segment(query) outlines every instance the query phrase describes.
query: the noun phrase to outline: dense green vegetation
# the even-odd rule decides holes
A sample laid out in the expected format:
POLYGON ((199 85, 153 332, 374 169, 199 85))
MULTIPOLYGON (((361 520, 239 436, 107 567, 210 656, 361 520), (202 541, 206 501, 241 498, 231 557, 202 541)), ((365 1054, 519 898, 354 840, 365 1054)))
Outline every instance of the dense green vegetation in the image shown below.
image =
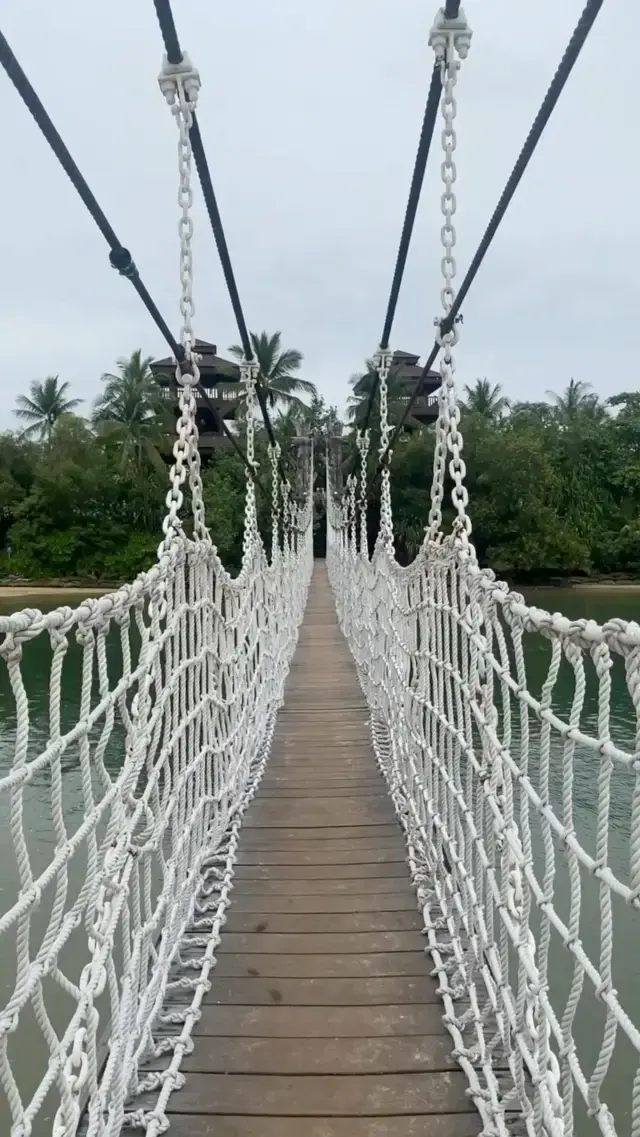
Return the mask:
MULTIPOLYGON (((499 387, 481 379, 465 390, 461 406, 465 458, 476 546, 483 563, 490 563, 498 573, 515 580, 545 579, 579 574, 640 576, 640 393, 622 393, 602 403, 583 383, 572 381, 563 393, 545 401, 510 405, 499 387)), ((84 419, 75 412, 79 404, 57 376, 32 383, 29 395, 20 399, 16 411, 25 429, 0 435, 0 571, 2 575, 40 579, 123 580, 148 566, 155 555, 165 506, 168 468, 158 449, 172 426, 166 401, 161 400, 147 360, 137 351, 103 378, 103 393, 84 419)), ((253 340, 270 393, 278 437, 294 480, 298 438, 310 435, 316 440, 316 487, 324 485, 324 440, 342 434, 339 416, 297 373, 302 360, 299 352, 281 349, 280 337, 263 334, 253 340)), ((393 500, 398 556, 407 561, 422 541, 428 511, 435 431, 414 424, 396 446, 392 466, 393 500)), ((234 568, 240 564, 245 476, 241 461, 232 451, 220 450, 202 472, 208 524, 224 561, 234 568)), ((257 451, 262 470, 258 498, 261 523, 268 542, 269 471, 264 430, 257 428, 257 451)), ((349 408, 350 422, 359 421, 368 396, 367 381, 354 377, 349 408)), ((370 506, 370 538, 373 543, 377 523, 379 482, 374 481, 370 506)), ((402 392, 390 393, 391 419, 403 410, 402 392)), ((345 464, 354 448, 347 435, 345 464)), ((319 536, 325 520, 319 515, 315 521, 319 536)), ((242 412, 236 429, 243 434, 242 412)))
MULTIPOLYGON (((603 403, 581 383, 572 381, 561 396, 550 396, 550 402, 517 404, 509 408, 499 389, 480 379, 473 388, 466 388, 461 417, 475 543, 481 561, 512 580, 546 579, 577 574, 613 574, 640 575, 640 393, 621 393, 603 403)), ((397 445, 392 462, 392 483, 399 556, 411 557, 420 541, 428 513, 434 438, 432 430, 415 433, 397 445)))
MULTIPOLYGON (((86 419, 74 413, 81 401, 69 398, 68 386, 54 376, 31 384, 29 396, 19 399, 16 412, 27 429, 0 434, 0 575, 42 580, 75 578, 113 581, 126 580, 151 564, 161 537, 169 468, 160 453, 162 442, 174 428, 168 403, 161 398, 147 359, 138 350, 129 358, 119 360, 115 373, 103 375, 103 391, 86 419)), ((296 436, 334 434, 341 428, 335 408, 327 408, 311 384, 294 375, 302 360, 300 353, 280 348, 280 337, 263 334, 254 338, 273 406, 277 434, 294 477, 296 436), (301 403, 299 393, 312 397, 309 407, 301 403)), ((236 569, 241 561, 245 476, 243 464, 233 453, 222 449, 202 472, 208 524, 224 561, 236 569)), ((269 466, 264 428, 258 423, 256 448, 262 471, 258 494, 260 517, 267 542, 270 501, 269 466)))

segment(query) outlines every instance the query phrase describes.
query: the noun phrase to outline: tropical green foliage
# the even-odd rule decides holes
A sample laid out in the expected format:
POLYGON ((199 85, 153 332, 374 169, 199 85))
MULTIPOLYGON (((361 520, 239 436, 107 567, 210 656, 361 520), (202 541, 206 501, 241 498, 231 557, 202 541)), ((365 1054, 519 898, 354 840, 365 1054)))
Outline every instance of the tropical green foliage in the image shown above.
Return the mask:
MULTIPOLYGON (((371 406, 369 420, 373 433, 376 434, 376 425, 379 420, 380 406, 379 386, 374 361, 368 358, 365 362, 365 371, 351 376, 349 381, 352 391, 347 403, 347 418, 356 429, 363 425, 370 402, 371 406), (372 398, 372 390, 375 386, 375 390, 372 398)), ((398 373, 399 362, 393 361, 387 379, 387 392, 388 418, 391 425, 397 424, 405 410, 406 404, 414 389, 414 385, 398 373)), ((410 415, 406 419, 407 429, 419 427, 419 422, 410 415)))
MULTIPOLYGON (((637 394, 620 394, 604 404, 583 385, 573 383, 551 403, 518 404, 509 415, 489 415, 471 411, 463 412, 464 455, 476 547, 482 562, 511 579, 539 579, 576 574, 640 574, 640 399, 637 394)), ((431 430, 416 433, 395 452, 391 471, 399 556, 410 558, 420 544, 428 512, 434 438, 431 430)), ((497 400, 500 390, 493 388, 497 400)))
POLYGON ((161 465, 159 450, 162 440, 172 430, 172 418, 169 405, 162 397, 160 388, 150 369, 151 357, 144 357, 138 349, 129 358, 118 359, 118 374, 106 373, 102 376, 104 390, 96 402, 92 416, 93 425, 119 456, 121 466, 126 469, 131 463, 142 471, 147 464, 161 465))
MULTIPOLYGON (((315 384, 297 375, 303 361, 303 354, 296 349, 281 349, 282 337, 280 331, 270 335, 264 331, 259 334, 249 333, 255 357, 259 365, 262 387, 266 390, 269 405, 273 408, 277 404, 287 407, 294 405, 300 407, 304 405, 300 395, 313 396, 316 392, 315 384)), ((228 351, 238 359, 242 359, 244 355, 243 348, 238 345, 232 345, 228 351)))
MULTIPOLYGON (((508 409, 500 388, 482 379, 468 389, 461 412, 474 539, 480 559, 509 580, 540 580, 577 574, 621 574, 640 576, 640 393, 623 391, 603 403, 582 384, 574 382, 549 402, 521 403, 508 409)), ((136 353, 120 363, 118 374, 105 376, 103 393, 90 422, 69 412, 72 402, 64 385, 55 386, 66 408, 36 431, 0 434, 0 550, 4 550, 2 572, 37 579, 82 577, 100 580, 125 580, 153 562, 164 515, 168 470, 158 455, 157 442, 167 430, 165 404, 158 402, 148 371, 148 360, 136 353)), ((429 511, 434 442, 433 427, 416 429, 397 444, 392 462, 392 491, 398 557, 407 561, 420 545, 429 511)), ((236 570, 241 564, 245 471, 235 452, 220 450, 202 472, 208 525, 224 561, 236 570)), ((275 428, 293 484, 300 439, 314 437, 320 527, 325 441, 343 433, 336 410, 314 394, 306 408, 296 398, 274 415, 275 428)), ((259 507, 261 528, 268 548, 270 491, 265 433, 258 430, 256 448, 260 466, 259 507)), ((375 538, 380 484, 374 480, 370 508, 370 538, 375 538)), ((448 485, 444 513, 445 526, 452 522, 448 485)))
POLYGON ((32 381, 29 396, 21 395, 17 398, 15 415, 27 424, 22 433, 24 438, 30 438, 50 440, 54 426, 61 416, 74 410, 83 400, 75 398, 68 398, 69 382, 60 383, 58 375, 46 377, 44 381, 32 381))

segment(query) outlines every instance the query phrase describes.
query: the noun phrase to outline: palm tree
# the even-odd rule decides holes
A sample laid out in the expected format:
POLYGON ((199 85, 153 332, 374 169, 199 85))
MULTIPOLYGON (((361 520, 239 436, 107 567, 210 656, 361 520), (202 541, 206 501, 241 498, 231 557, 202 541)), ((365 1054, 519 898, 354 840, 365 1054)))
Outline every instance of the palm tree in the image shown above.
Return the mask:
POLYGON ((467 412, 472 412, 494 423, 502 418, 509 407, 509 399, 502 394, 501 384, 492 385, 487 378, 477 379, 473 387, 465 384, 466 399, 460 401, 461 409, 467 412))
POLYGON ((54 425, 61 415, 71 413, 83 400, 66 398, 70 386, 68 382, 59 383, 59 375, 45 377, 43 382, 35 380, 30 384, 30 396, 20 395, 17 399, 16 416, 29 424, 22 433, 23 438, 36 438, 50 440, 54 425))
MULTIPOLYGON (((354 393, 349 397, 347 404, 347 418, 357 429, 363 425, 373 386, 377 385, 370 415, 370 425, 375 428, 379 422, 380 401, 375 362, 371 359, 365 359, 365 372, 352 374, 349 381, 354 393)), ((414 388, 413 384, 397 373, 398 363, 392 362, 387 381, 388 422, 394 426, 400 419, 414 388)), ((420 422, 409 415, 405 424, 410 427, 420 427, 420 422)))
POLYGON ((586 414, 595 419, 601 419, 606 413, 597 395, 591 391, 591 385, 587 382, 571 378, 569 384, 561 395, 550 391, 546 393, 552 398, 555 408, 555 416, 558 421, 565 425, 586 414))
POLYGON ((104 391, 95 404, 92 417, 94 425, 108 441, 114 442, 121 450, 123 467, 132 462, 139 467, 150 462, 156 466, 162 463, 158 449, 164 436, 171 428, 171 412, 162 396, 160 387, 150 368, 151 357, 143 357, 139 348, 128 358, 122 358, 117 361, 118 374, 108 373, 103 374, 104 391))
POLYGON ((546 402, 535 401, 531 402, 523 401, 511 404, 511 421, 539 426, 549 425, 554 419, 555 408, 546 402))
MULTIPOLYGON (((249 333, 254 354, 258 364, 261 383, 267 394, 268 403, 272 407, 279 403, 286 407, 294 405, 301 407, 305 405, 299 395, 304 394, 312 396, 317 392, 313 383, 296 375, 303 361, 303 354, 296 349, 281 350, 281 333, 277 332, 270 336, 264 331, 259 334, 249 333)), ((243 347, 233 344, 229 349, 230 353, 240 360, 244 357, 243 347)))

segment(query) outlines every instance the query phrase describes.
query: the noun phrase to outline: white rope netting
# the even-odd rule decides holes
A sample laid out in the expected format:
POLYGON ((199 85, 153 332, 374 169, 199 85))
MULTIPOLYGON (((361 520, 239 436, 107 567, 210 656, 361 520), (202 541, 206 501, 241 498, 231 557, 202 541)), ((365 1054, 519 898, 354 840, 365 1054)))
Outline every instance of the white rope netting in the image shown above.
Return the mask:
MULTIPOLYGON (((195 417, 198 361, 192 349, 191 156, 188 129, 200 81, 186 57, 177 67, 164 64, 160 82, 179 124, 180 151, 182 363, 176 367, 180 413, 162 543, 153 569, 113 594, 45 614, 31 609, 0 619, 0 656, 6 669, 4 730, 13 740, 13 763, 0 782, 0 815, 11 837, 2 843, 4 892, 0 930, 0 968, 5 1006, 0 1014, 0 1128, 14 1137, 74 1137, 81 1122, 87 1137, 116 1137, 126 1125, 143 1128, 152 1137, 168 1128, 166 1109, 171 1091, 181 1084, 180 1066, 207 986, 232 883, 239 826, 266 760, 312 570, 312 471, 304 505, 287 504, 279 528, 274 514, 274 549, 269 563, 257 529, 254 474, 248 473, 242 570, 235 579, 223 567, 205 524, 195 417), (35 703, 31 690, 32 668, 48 659, 49 711, 35 703), (187 478, 193 513, 193 540, 186 537, 180 517, 187 478), (155 1095, 150 1110, 135 1102, 139 1094, 155 1095)), ((252 401, 257 367, 242 363, 249 413, 247 453, 254 469, 252 401)))
MULTIPOLYGON (((442 361, 431 508, 423 548, 408 569, 395 562, 388 462, 383 469, 380 532, 371 561, 356 513, 353 485, 340 502, 327 484, 328 565, 341 625, 349 642, 370 709, 373 745, 407 836, 410 862, 450 1033, 486 1135, 506 1137, 517 1123, 532 1137, 598 1133, 640 1137, 640 1007, 636 970, 624 957, 637 938, 640 897, 640 626, 617 619, 604 624, 570 619, 535 608, 477 564, 471 534, 453 356, 458 330, 440 334, 442 361), (442 507, 448 472, 454 520, 450 536, 442 535, 442 507), (611 710, 613 686, 624 709, 615 721, 611 710)), ((440 11, 431 39, 443 69, 442 304, 446 318, 454 301, 455 80, 470 39, 464 19, 448 23, 440 11)), ((377 359, 381 391, 381 437, 387 439, 386 358, 377 359)), ((360 501, 366 500, 366 462, 362 461, 360 501)))

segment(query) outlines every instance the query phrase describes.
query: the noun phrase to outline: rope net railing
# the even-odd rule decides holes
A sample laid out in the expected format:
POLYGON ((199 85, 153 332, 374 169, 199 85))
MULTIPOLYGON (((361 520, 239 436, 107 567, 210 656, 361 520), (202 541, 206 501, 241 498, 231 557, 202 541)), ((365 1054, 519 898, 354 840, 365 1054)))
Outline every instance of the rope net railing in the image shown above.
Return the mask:
POLYGON ((190 122, 198 88, 197 74, 185 61, 172 69, 165 61, 160 81, 179 127, 180 206, 181 360, 175 365, 180 410, 162 539, 155 567, 115 593, 45 614, 32 609, 0 618, 0 687, 5 745, 12 743, 13 762, 0 778, 4 896, 0 921, 0 973, 3 989, 0 1016, 0 1128, 14 1137, 73 1137, 80 1128, 90 1137, 116 1137, 124 1127, 142 1128, 152 1137, 168 1129, 167 1106, 171 1092, 181 1085, 180 1063, 189 1050, 230 897, 239 827, 266 760, 305 603, 312 566, 312 451, 302 501, 297 503, 278 472, 279 450, 272 448, 272 543, 268 559, 257 526, 254 439, 257 364, 246 359, 241 365, 247 408, 247 475, 242 568, 235 578, 224 569, 205 523, 194 390, 200 380, 193 333, 190 122), (47 669, 48 707, 34 699, 33 678, 47 669), (193 536, 188 536, 182 520, 185 484, 189 486, 193 536))
POLYGON ((538 609, 478 564, 473 543, 455 379, 455 350, 460 326, 446 317, 455 310, 455 84, 470 41, 462 9, 456 22, 439 13, 430 39, 442 66, 442 316, 437 321, 441 377, 430 513, 422 548, 408 568, 397 564, 394 551, 387 386, 391 354, 380 349, 376 357, 380 394, 380 530, 371 560, 367 544, 368 433, 357 435, 361 476, 349 475, 343 495, 327 480, 327 559, 340 622, 350 646, 369 707, 373 746, 407 836, 409 859, 454 1050, 482 1120, 482 1133, 496 1137, 524 1131, 532 1137, 640 1136, 640 1005, 636 964, 626 958, 640 928, 640 626, 624 621, 573 620, 538 609), (453 523, 448 533, 443 529, 443 500, 450 486, 453 523), (614 691, 619 712, 611 713, 614 691))

